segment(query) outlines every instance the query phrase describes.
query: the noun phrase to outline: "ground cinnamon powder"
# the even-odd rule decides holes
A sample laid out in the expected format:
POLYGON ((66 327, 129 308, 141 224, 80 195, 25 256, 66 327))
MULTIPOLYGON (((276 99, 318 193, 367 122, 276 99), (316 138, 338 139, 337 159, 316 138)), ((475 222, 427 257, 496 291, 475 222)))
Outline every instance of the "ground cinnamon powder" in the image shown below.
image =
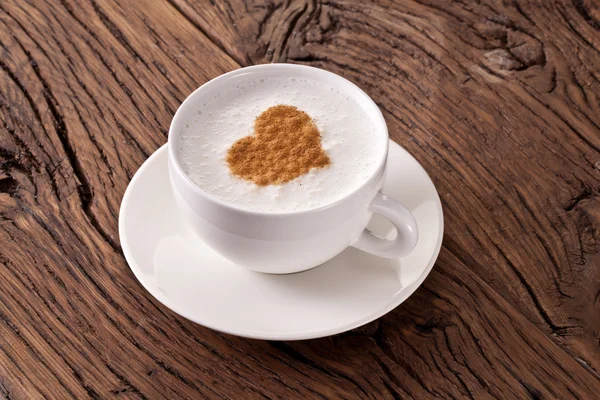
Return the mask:
POLYGON ((292 106, 286 105, 276 105, 266 110, 256 118, 254 126, 254 135, 243 138, 235 142, 228 151, 226 160, 232 173, 239 177, 253 182, 260 186, 286 183, 306 173, 313 168, 321 168, 327 166, 331 163, 330 158, 322 148, 320 132, 308 114, 292 106))

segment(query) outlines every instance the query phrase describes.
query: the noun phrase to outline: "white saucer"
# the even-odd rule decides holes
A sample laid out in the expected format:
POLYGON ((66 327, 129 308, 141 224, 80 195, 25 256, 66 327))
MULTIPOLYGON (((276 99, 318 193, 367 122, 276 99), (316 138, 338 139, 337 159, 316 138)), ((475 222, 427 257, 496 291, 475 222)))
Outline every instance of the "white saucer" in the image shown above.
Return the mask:
MULTIPOLYGON (((388 175, 383 192, 403 203, 417 219, 420 238, 416 248, 409 256, 397 260, 382 259, 350 247, 330 261, 312 270, 290 275, 269 275, 250 271, 223 259, 200 240, 179 216, 169 182, 167 144, 155 152, 139 169, 126 190, 120 210, 119 233, 124 254, 135 276, 156 299, 177 313, 197 323, 222 332, 245 337, 270 340, 294 340, 316 338, 340 333, 373 321, 399 305, 413 293, 429 273, 439 253, 443 234, 443 217, 441 203, 435 187, 425 171, 411 155, 394 143, 390 142, 388 175)), ((368 227, 385 236, 395 234, 390 223, 376 215, 368 227)))

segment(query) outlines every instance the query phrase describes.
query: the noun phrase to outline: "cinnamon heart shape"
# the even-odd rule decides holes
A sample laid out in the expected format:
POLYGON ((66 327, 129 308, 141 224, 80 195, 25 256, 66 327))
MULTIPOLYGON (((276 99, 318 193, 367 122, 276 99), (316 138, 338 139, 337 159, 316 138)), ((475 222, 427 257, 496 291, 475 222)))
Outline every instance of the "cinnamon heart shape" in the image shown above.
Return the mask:
POLYGON ((285 105, 276 105, 261 113, 255 120, 253 135, 240 139, 234 143, 228 151, 226 159, 232 174, 261 186, 286 183, 306 173, 313 168, 321 168, 329 165, 331 161, 321 144, 321 134, 309 115, 293 106, 285 105))

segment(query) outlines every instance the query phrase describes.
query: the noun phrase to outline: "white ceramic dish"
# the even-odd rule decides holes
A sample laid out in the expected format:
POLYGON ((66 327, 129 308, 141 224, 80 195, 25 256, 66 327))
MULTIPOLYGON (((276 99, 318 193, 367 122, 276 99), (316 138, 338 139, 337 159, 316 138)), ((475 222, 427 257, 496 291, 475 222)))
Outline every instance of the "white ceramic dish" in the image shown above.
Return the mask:
MULTIPOLYGON (((180 216, 169 182, 168 153, 166 145, 153 154, 138 170, 127 189, 122 202, 119 219, 119 233, 124 254, 133 272, 142 285, 157 299, 175 312, 201 325, 233 335, 266 340, 295 340, 315 338, 340 333, 373 321, 399 305, 417 289, 431 270, 440 250, 443 236, 443 215, 439 196, 427 173, 411 155, 394 143, 390 141, 387 176, 382 192, 400 201, 412 212, 418 224, 419 240, 415 249, 408 256, 398 259, 379 258, 351 247, 319 267, 298 274, 280 275, 263 274, 238 266, 223 258, 202 242, 180 216)), ((392 225, 381 216, 375 214, 368 227, 391 240, 394 235, 392 225)))

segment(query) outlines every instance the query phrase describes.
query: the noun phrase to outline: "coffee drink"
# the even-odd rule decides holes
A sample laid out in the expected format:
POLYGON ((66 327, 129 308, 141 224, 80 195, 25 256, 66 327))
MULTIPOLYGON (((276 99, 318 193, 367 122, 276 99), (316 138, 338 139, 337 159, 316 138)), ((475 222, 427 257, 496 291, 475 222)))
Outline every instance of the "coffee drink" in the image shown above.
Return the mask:
POLYGON ((377 140, 373 122, 357 102, 333 86, 301 77, 238 80, 205 102, 186 123, 181 134, 177 153, 183 171, 196 185, 215 198, 231 205, 250 210, 278 213, 303 211, 329 205, 345 197, 364 183, 374 172, 382 158, 384 147, 381 140, 377 140), (284 137, 273 146, 273 135, 296 135, 288 140, 284 137), (263 145, 260 141, 267 131, 270 142, 263 145))

